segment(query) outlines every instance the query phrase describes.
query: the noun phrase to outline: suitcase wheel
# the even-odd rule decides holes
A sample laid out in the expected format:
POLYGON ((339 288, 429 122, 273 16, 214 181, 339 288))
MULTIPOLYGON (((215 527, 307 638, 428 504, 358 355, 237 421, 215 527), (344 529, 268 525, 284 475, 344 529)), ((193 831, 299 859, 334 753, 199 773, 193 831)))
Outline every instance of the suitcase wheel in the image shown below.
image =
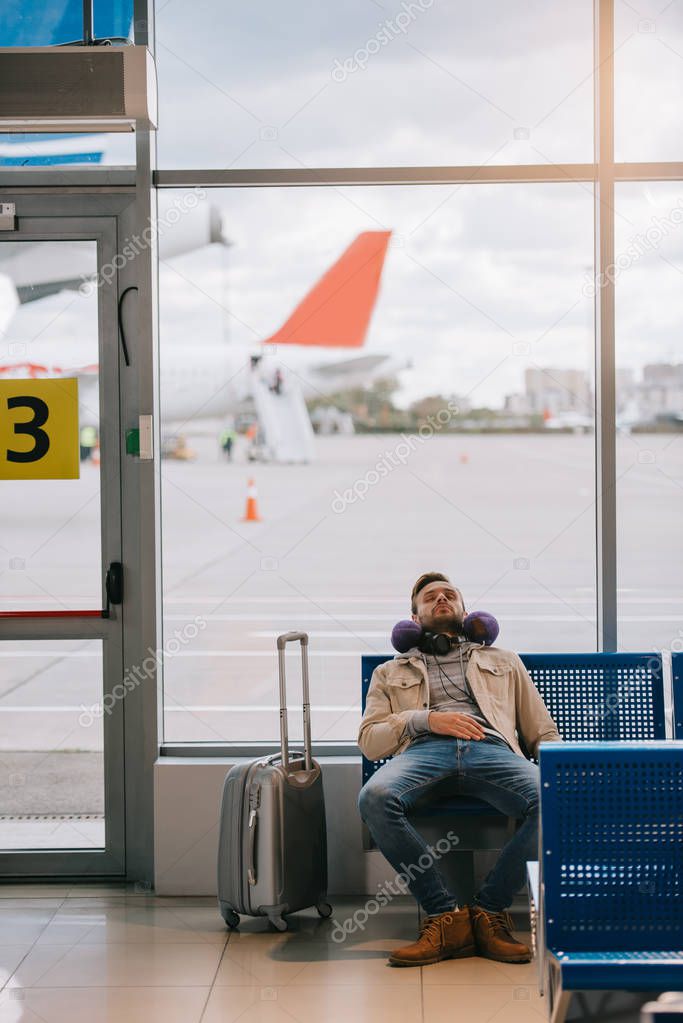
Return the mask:
POLYGON ((325 918, 331 917, 333 910, 332 906, 328 903, 324 901, 318 903, 316 907, 318 913, 320 917, 325 918))
POLYGON ((224 911, 223 918, 227 926, 232 930, 238 928, 240 921, 240 916, 234 911, 229 909, 224 911))
POLYGON ((269 919, 271 924, 279 931, 283 932, 288 929, 288 925, 286 920, 281 916, 271 917, 269 919))

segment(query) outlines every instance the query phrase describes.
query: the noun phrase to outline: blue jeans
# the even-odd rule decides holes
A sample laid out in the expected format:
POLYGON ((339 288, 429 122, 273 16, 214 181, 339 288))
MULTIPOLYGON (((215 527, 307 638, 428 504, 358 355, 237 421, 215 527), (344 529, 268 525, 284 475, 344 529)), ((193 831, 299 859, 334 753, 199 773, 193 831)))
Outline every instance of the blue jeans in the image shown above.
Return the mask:
POLYGON ((508 816, 520 819, 521 824, 503 849, 475 898, 475 903, 488 911, 500 911, 507 908, 525 881, 526 861, 538 859, 539 771, 536 765, 514 753, 504 740, 491 736, 476 740, 429 734, 413 741, 404 751, 378 769, 361 790, 358 803, 360 812, 380 850, 395 869, 408 875, 408 887, 428 916, 446 913, 457 905, 457 896, 448 890, 437 864, 441 850, 436 843, 437 857, 407 818, 412 810, 446 786, 449 793, 480 797, 508 816))

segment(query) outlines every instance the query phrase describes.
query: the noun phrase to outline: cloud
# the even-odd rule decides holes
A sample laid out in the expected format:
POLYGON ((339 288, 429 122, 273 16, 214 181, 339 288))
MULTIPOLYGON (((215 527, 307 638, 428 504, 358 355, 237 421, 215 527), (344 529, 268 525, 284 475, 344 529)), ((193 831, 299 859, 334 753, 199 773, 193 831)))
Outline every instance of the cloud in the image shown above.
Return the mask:
MULTIPOLYGON (((272 1, 234 10, 216 2, 203 6, 203 19, 188 23, 182 4, 172 1, 160 10, 157 20, 161 121, 159 136, 160 167, 260 167, 430 165, 592 160, 592 3, 533 0, 520 5, 501 0, 432 3, 367 60, 367 67, 334 82, 330 69, 365 46, 403 8, 399 2, 374 4, 353 0, 330 11, 312 0, 304 0, 286 12, 272 1)), ((234 247, 226 254, 213 249, 182 258, 183 271, 202 291, 162 269, 162 339, 171 343, 201 321, 203 337, 247 344, 271 333, 358 231, 383 227, 394 231, 378 304, 370 326, 367 348, 413 359, 413 372, 403 374, 403 400, 444 388, 474 388, 482 402, 499 403, 507 391, 519 389, 528 364, 574 366, 592 372, 593 309, 583 290, 593 262, 593 200, 590 185, 554 185, 212 190, 209 200, 221 207, 234 247), (529 357, 511 356, 515 340, 530 344, 529 357)), ((635 8, 616 3, 617 150, 632 159, 679 158, 681 61, 683 53, 683 10, 675 3, 662 12, 653 0, 644 0, 635 8)), ((618 282, 618 360, 632 366, 663 357, 679 337, 678 273, 663 258, 683 268, 683 239, 671 239, 618 282)), ((618 190, 619 209, 633 226, 617 218, 618 230, 649 222, 641 185, 618 190)))

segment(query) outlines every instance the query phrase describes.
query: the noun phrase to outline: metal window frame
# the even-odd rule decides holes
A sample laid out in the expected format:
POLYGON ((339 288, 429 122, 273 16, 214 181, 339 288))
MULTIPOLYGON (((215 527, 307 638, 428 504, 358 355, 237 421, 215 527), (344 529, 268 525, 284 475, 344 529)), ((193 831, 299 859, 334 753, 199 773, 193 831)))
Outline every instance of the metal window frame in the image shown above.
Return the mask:
MULTIPOLYGON (((280 743, 264 741, 246 742, 212 742, 208 743, 196 742, 171 742, 163 744, 159 755, 163 758, 220 758, 231 760, 246 758, 265 757, 280 751, 280 743)), ((361 754, 357 746, 352 742, 314 741, 312 745, 312 755, 316 758, 330 758, 351 757, 360 764, 361 754)), ((292 740, 290 744, 290 750, 303 749, 303 743, 292 740)))
POLYGON ((614 210, 615 188, 614 161, 614 0, 597 0, 594 7, 594 139, 597 176, 594 188, 594 232, 596 281, 602 282, 595 295, 595 404, 596 583, 598 644, 601 650, 614 651, 618 649, 617 622, 616 457, 615 304, 615 275, 604 273, 614 262, 615 239, 614 210))
MULTIPOLYGON (((623 182, 683 181, 683 161, 614 162, 614 0, 594 0, 594 161, 590 163, 478 166, 359 167, 284 169, 162 169, 152 172, 152 183, 154 188, 239 188, 276 187, 385 186, 547 183, 591 183, 594 188, 595 273, 604 273, 614 260, 615 213, 614 208, 615 184, 623 182)), ((618 650, 617 581, 615 342, 615 280, 612 274, 598 278, 605 283, 595 291, 595 493, 597 650, 605 653, 618 650)), ((228 743, 163 743, 161 751, 163 756, 255 756, 278 749, 276 742, 228 743)), ((360 755, 353 743, 322 743, 316 749, 323 755, 360 755)))
MULTIPOLYGON (((125 429, 137 426, 139 413, 153 413, 155 452, 160 451, 158 353, 158 247, 156 234, 157 194, 152 179, 156 158, 156 133, 142 128, 136 132, 136 166, 20 168, 0 168, 0 185, 5 199, 28 197, 49 216, 63 218, 69 211, 86 218, 102 216, 115 217, 118 253, 125 242, 149 226, 149 241, 134 260, 126 260, 116 277, 119 299, 128 287, 137 287, 137 295, 126 300, 121 312, 131 348, 131 367, 120 364, 119 416, 121 444, 125 429)), ((123 626, 122 667, 140 665, 161 646, 160 473, 158 460, 144 462, 121 455, 119 488, 122 562, 131 568, 127 578, 125 600, 121 607, 123 626)), ((128 880, 150 885, 154 882, 154 764, 159 754, 162 689, 153 670, 145 682, 126 694, 123 741, 118 752, 123 781, 123 831, 125 839, 125 858, 116 869, 128 880)), ((134 0, 134 43, 154 47, 154 4, 148 0, 134 0)), ((33 877, 55 875, 53 858, 26 852, 26 873, 33 877)), ((71 857, 68 876, 105 876, 106 868, 96 874, 92 861, 71 857)), ((118 326, 114 319, 108 332, 118 340, 118 326)), ((92 629, 89 621, 81 632, 92 629)))
MULTIPOLYGON (((124 706, 114 698, 111 711, 103 720, 104 738, 103 782, 105 795, 105 848, 4 849, 0 851, 0 872, 3 877, 93 877, 124 878, 126 867, 126 804, 124 787, 125 735, 124 706)), ((21 212, 19 231, 0 232, 3 241, 33 242, 92 241, 96 244, 98 273, 113 262, 119 249, 118 216, 129 199, 125 197, 103 200, 101 194, 91 196, 63 195, 57 209, 47 187, 44 194, 35 195, 34 190, 3 190, 3 201, 15 201, 21 212)), ((121 619, 117 613, 107 619, 96 617, 3 619, 1 633, 2 641, 64 641, 72 639, 100 640, 101 646, 104 695, 110 695, 124 672, 124 639, 121 619)), ((106 282, 100 292, 97 316, 98 353, 101 370, 99 393, 101 430, 105 447, 113 452, 120 444, 118 349, 105 341, 116 334, 117 292, 106 282), (113 400, 104 396, 104 379, 114 394, 113 400)), ((122 548, 122 519, 119 498, 123 478, 118 458, 103 460, 100 481, 100 533, 103 583, 105 564, 118 559, 122 548)), ((106 596, 100 593, 102 607, 106 596)))
MULTIPOLYGON (((581 163, 479 166, 368 167, 269 169, 160 169, 153 174, 155 188, 207 188, 302 187, 396 185, 435 185, 548 183, 597 182, 605 169, 598 160, 592 163, 581 163)), ((608 176, 614 181, 683 181, 683 161, 662 161, 664 162, 613 163, 608 176)))
MULTIPOLYGON (((11 183, 17 192, 61 183, 64 191, 116 191, 135 186, 135 202, 128 213, 130 229, 155 221, 158 189, 365 186, 588 183, 595 187, 596 273, 607 268, 614 249, 614 188, 620 182, 683 181, 683 162, 662 161, 614 163, 614 70, 613 66, 614 0, 594 0, 594 32, 595 149, 593 162, 530 165, 269 169, 157 169, 155 132, 136 132, 136 167, 33 170, 11 169, 0 171, 0 187, 11 183)), ((617 650, 617 555, 615 471, 616 424, 614 418, 615 356, 614 283, 605 278, 605 286, 596 290, 595 307, 596 335, 596 512, 597 650, 617 650)), ((135 522, 129 555, 140 557, 139 589, 130 608, 131 625, 124 663, 137 663, 149 648, 161 647, 160 476, 158 465, 148 465, 139 476, 125 478, 122 499, 124 523, 135 522)), ((128 877, 150 880, 153 875, 153 804, 147 770, 160 749, 163 690, 159 684, 154 694, 140 694, 134 735, 126 737, 127 785, 128 877)), ((150 248, 135 261, 135 273, 122 270, 121 287, 133 282, 139 287, 138 306, 139 361, 135 379, 122 401, 122 424, 136 409, 152 410, 155 423, 155 445, 159 442, 158 303, 158 262, 155 238, 150 248)), ((161 742, 162 756, 251 756, 277 750, 274 742, 209 744, 161 742)), ((150 0, 134 0, 134 42, 154 50, 154 9, 150 0)), ((360 757, 354 743, 317 743, 316 755, 360 757)))
MULTIPOLYGON (((594 162, 528 165, 267 169, 160 169, 152 175, 155 188, 215 188, 298 187, 453 184, 590 183, 594 186, 594 211, 595 271, 603 285, 595 290, 595 495, 597 650, 607 652, 618 650, 616 486, 615 277, 604 273, 614 261, 614 189, 617 182, 683 181, 683 161, 614 162, 614 0, 594 0, 594 162)), ((173 744, 172 750, 195 748, 193 744, 173 744)))

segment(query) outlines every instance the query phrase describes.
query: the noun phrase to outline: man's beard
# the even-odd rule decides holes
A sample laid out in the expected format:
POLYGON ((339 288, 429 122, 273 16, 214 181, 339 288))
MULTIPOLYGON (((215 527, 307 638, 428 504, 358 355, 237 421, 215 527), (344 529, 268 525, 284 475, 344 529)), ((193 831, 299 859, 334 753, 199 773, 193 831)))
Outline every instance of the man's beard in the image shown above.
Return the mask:
POLYGON ((438 616, 431 616, 430 620, 426 627, 429 631, 440 633, 448 633, 456 635, 464 635, 463 624, 463 617, 452 615, 445 616, 440 615, 438 616))

